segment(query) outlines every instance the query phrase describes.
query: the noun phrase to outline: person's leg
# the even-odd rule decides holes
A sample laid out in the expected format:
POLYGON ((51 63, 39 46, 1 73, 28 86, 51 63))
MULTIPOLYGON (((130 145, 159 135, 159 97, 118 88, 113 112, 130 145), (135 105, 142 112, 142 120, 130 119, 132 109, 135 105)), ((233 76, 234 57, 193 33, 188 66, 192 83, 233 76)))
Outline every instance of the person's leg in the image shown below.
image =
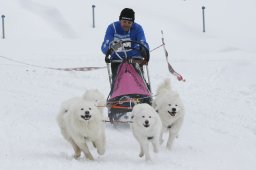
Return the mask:
MULTIPOLYGON (((112 83, 110 93, 113 93, 111 91, 113 90, 113 86, 115 85, 113 85, 117 72, 118 68, 120 64, 121 63, 111 63, 111 67, 112 77, 112 83)), ((108 116, 111 122, 113 123, 113 122, 115 118, 115 113, 112 112, 114 111, 111 111, 110 107, 108 110, 108 116)))
POLYGON ((119 63, 111 63, 111 67, 112 77, 112 81, 113 83, 116 76, 118 68, 118 66, 121 64, 119 63))

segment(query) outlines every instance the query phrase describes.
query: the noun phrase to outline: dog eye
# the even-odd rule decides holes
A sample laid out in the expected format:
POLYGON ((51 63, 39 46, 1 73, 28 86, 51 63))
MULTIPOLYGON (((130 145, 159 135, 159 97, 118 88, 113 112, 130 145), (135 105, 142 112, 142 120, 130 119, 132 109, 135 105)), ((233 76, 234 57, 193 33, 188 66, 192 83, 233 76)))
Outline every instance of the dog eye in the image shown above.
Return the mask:
POLYGON ((148 117, 151 118, 151 116, 148 117))
POLYGON ((81 110, 84 110, 84 108, 81 108, 81 110))
POLYGON ((174 106, 179 106, 177 104, 174 106))
POLYGON ((145 118, 145 116, 142 116, 142 118, 145 118))
POLYGON ((171 106, 171 104, 167 104, 170 106, 171 106))
POLYGON ((91 108, 88 109, 91 110, 91 108))

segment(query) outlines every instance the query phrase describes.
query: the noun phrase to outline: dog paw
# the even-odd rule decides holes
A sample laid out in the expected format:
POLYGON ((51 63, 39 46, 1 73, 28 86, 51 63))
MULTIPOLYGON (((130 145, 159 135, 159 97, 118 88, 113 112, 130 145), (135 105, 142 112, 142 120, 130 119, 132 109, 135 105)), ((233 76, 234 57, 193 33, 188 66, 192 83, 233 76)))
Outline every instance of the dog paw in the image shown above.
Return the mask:
POLYGON ((158 154, 159 150, 158 148, 154 148, 153 150, 156 154, 157 152, 158 154))
POLYGON ((91 156, 86 155, 88 156, 85 157, 89 160, 93 161, 95 159, 91 156))
POLYGON ((98 149, 97 151, 99 155, 103 155, 105 153, 105 149, 98 149))
POLYGON ((144 153, 140 153, 139 156, 139 157, 143 157, 144 155, 144 153))
POLYGON ((76 159, 77 159, 82 155, 80 154, 74 154, 73 158, 74 157, 76 159))
POLYGON ((167 145, 166 147, 169 151, 170 149, 171 151, 172 147, 171 145, 167 145))

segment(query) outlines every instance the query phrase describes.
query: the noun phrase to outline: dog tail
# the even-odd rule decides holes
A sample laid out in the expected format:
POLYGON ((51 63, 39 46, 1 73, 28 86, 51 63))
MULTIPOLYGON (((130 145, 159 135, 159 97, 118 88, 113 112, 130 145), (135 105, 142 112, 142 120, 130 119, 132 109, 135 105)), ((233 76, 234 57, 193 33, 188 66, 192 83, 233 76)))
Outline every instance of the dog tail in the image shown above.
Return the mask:
POLYGON ((165 79, 165 80, 158 88, 157 93, 159 93, 163 90, 171 90, 171 80, 169 79, 165 79))

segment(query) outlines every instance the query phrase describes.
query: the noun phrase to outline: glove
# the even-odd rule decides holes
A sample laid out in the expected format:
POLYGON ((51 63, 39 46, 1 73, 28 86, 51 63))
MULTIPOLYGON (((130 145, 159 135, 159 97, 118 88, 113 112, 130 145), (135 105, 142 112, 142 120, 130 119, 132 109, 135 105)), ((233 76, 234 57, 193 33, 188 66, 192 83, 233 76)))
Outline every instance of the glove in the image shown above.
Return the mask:
POLYGON ((106 63, 110 63, 112 61, 110 59, 106 57, 105 60, 106 63))
POLYGON ((110 56, 113 51, 112 49, 109 49, 106 54, 105 58, 105 62, 108 63, 112 62, 111 61, 109 57, 109 54, 110 56))
POLYGON ((147 57, 147 52, 145 48, 143 47, 141 47, 140 50, 141 56, 145 58, 147 57))
POLYGON ((144 59, 141 64, 144 65, 148 65, 148 61, 145 59, 144 59))
POLYGON ((111 62, 110 58, 106 57, 105 56, 105 61, 106 63, 110 63, 111 62))

